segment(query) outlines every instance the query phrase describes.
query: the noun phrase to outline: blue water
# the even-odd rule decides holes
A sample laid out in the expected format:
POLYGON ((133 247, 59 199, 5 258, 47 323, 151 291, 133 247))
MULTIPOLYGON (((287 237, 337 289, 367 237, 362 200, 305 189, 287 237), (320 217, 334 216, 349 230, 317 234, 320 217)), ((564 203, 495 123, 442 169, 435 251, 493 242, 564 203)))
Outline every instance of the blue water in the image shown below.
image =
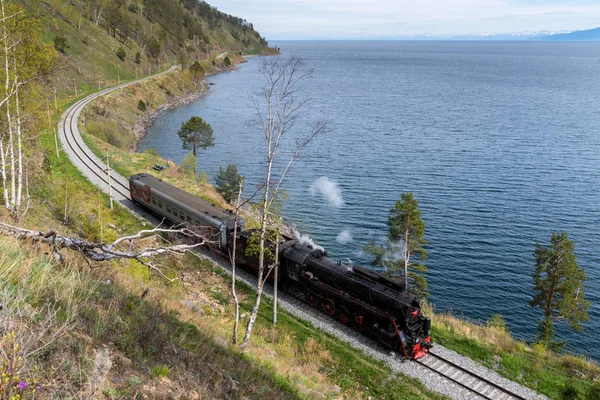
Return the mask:
MULTIPOLYGON (((438 310, 449 310, 479 322, 496 313, 503 314, 513 335, 531 341, 542 313, 528 305, 531 294, 535 242, 548 243, 551 232, 565 230, 574 242, 579 264, 587 270, 587 297, 592 303, 589 322, 581 333, 559 328, 560 337, 569 341, 569 349, 600 359, 600 347, 595 334, 600 331, 600 43, 484 42, 277 42, 284 53, 301 56, 316 73, 305 83, 301 95, 311 100, 303 121, 329 119, 329 131, 314 140, 289 175, 284 188, 290 193, 283 212, 286 218, 325 247, 333 258, 359 263, 370 262, 360 247, 385 235, 388 210, 403 192, 412 191, 419 202, 427 229, 430 300, 438 310), (329 204, 323 196, 310 194, 309 186, 322 175, 339 184, 345 205, 338 207, 329 204), (348 243, 337 243, 336 236, 346 229, 353 239, 348 243)), ((262 87, 257 58, 251 58, 236 71, 210 77, 211 88, 207 95, 192 104, 161 114, 139 148, 157 148, 162 156, 179 163, 185 155, 176 133, 182 121, 197 114, 213 126, 217 145, 199 154, 199 167, 213 178, 220 167, 235 162, 246 179, 249 193, 263 172, 261 157, 263 144, 249 97, 262 87)), ((299 122, 298 131, 307 129, 299 122)))

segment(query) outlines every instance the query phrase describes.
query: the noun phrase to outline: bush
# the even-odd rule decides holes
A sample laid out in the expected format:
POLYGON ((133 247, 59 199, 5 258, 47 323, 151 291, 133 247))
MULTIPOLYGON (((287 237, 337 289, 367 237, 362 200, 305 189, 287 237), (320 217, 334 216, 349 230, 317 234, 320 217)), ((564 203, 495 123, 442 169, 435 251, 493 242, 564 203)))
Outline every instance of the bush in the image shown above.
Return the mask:
POLYGON ((191 153, 189 153, 184 159, 181 165, 181 169, 187 172, 196 174, 197 161, 196 157, 191 153))
POLYGON ((507 331, 506 322, 504 318, 503 318, 501 314, 495 314, 488 320, 487 325, 488 327, 497 329, 497 330, 506 332, 507 331))
POLYGON ((206 186, 207 185, 209 184, 209 180, 208 176, 206 172, 202 170, 199 175, 198 179, 201 184, 206 186))
POLYGON ((229 57, 227 55, 224 59, 224 62, 226 66, 231 66, 232 63, 229 57))
POLYGON ((145 112, 147 110, 147 106, 145 102, 141 99, 140 99, 137 106, 140 111, 145 112))
POLYGON ((122 61, 124 61, 126 57, 126 53, 123 47, 119 47, 119 48, 116 52, 117 57, 122 61))
POLYGON ((140 64, 141 62, 141 55, 139 51, 138 51, 135 56, 135 59, 134 60, 136 64, 140 64))
POLYGON ((62 36, 56 36, 54 40, 54 48, 64 54, 66 49, 69 48, 66 38, 62 36))

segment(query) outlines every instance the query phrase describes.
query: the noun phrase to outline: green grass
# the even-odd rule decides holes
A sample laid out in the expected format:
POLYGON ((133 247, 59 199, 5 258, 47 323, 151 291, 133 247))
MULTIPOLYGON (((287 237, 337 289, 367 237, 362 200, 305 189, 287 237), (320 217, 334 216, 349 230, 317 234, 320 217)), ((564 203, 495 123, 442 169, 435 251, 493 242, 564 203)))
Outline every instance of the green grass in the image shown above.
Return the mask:
POLYGON ((538 345, 531 347, 514 339, 504 330, 495 329, 474 324, 449 316, 438 316, 433 319, 432 336, 434 343, 443 345, 461 354, 471 358, 486 366, 494 369, 507 378, 520 383, 554 399, 570 398, 579 399, 594 398, 586 396, 599 388, 593 384, 600 378, 600 367, 596 363, 581 356, 575 356, 567 354, 557 355, 538 345), (579 393, 575 398, 573 393, 579 393))

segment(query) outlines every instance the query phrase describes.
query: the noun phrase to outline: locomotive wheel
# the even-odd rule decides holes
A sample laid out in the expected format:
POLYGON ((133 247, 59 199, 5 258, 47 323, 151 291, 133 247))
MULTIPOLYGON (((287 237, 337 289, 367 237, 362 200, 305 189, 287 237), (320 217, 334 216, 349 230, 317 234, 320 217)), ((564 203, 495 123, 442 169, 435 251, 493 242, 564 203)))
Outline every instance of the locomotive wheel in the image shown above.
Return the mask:
POLYGON ((345 306, 340 306, 338 309, 338 318, 341 323, 346 324, 350 321, 350 314, 348 310, 345 306))
POLYGON ((329 298, 327 298, 322 301, 322 308, 327 315, 333 316, 335 313, 335 305, 333 300, 329 298))
POLYGON ((364 321, 364 317, 360 314, 358 313, 354 313, 352 318, 353 322, 353 327, 356 331, 361 332, 365 329, 364 321))
POLYGON ((319 303, 319 300, 317 296, 311 293, 307 293, 307 299, 309 304, 314 307, 317 307, 319 303))

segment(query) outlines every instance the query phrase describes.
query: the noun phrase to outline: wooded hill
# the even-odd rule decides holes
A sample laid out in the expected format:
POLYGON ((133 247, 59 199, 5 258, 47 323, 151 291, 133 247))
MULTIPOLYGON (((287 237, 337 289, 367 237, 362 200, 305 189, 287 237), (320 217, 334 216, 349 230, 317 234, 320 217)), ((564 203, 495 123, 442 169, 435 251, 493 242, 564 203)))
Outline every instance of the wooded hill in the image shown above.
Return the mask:
POLYGON ((59 97, 73 96, 77 89, 78 95, 93 88, 111 86, 119 80, 131 79, 177 63, 186 65, 197 60, 208 59, 226 51, 241 51, 260 52, 267 49, 267 43, 248 21, 221 12, 203 1, 190 0, 15 0, 15 3, 22 5, 29 15, 35 16, 43 28, 39 34, 45 42, 54 44, 61 53, 61 72, 55 75, 51 85, 56 87, 59 97))

